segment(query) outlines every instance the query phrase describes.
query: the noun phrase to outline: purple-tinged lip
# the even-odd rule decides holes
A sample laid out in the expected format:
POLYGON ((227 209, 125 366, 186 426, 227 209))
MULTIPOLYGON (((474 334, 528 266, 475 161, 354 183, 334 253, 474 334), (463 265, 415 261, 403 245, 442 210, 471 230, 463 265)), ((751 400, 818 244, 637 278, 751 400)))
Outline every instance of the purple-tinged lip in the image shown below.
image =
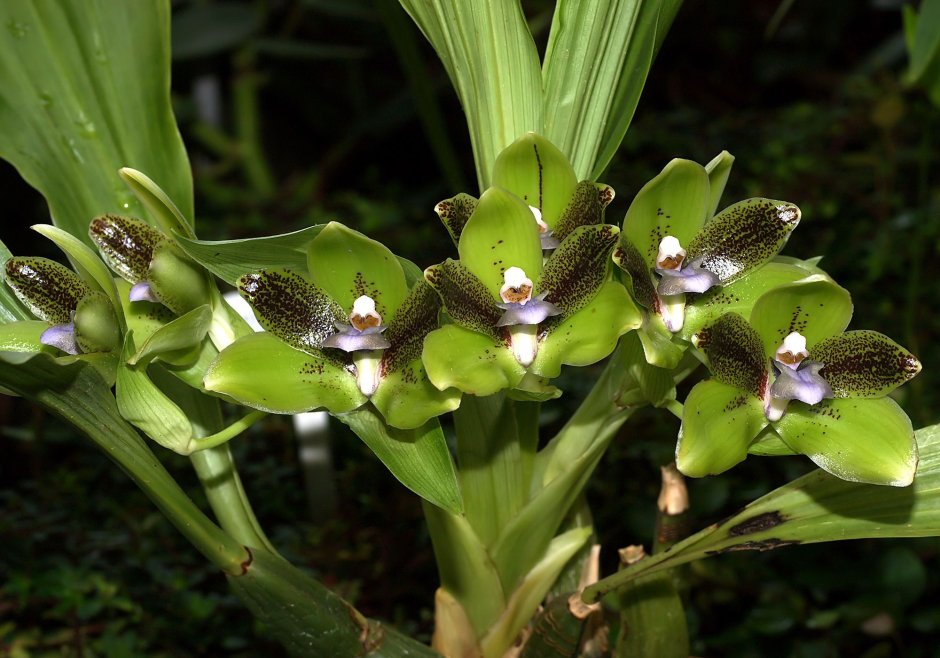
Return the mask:
POLYGON ((562 243, 556 238, 555 238, 552 231, 547 231, 540 234, 541 250, 552 250, 557 248, 562 243))
POLYGON ((796 370, 785 364, 774 361, 772 363, 776 377, 769 394, 774 398, 788 400, 799 400, 810 405, 816 405, 824 399, 834 398, 832 389, 828 382, 819 374, 824 364, 806 359, 804 359, 796 370))
POLYGON ((321 346, 334 348, 349 352, 365 350, 376 350, 390 348, 391 344, 382 334, 387 326, 371 326, 361 331, 350 325, 335 323, 338 331, 324 340, 321 346))
POLYGON ((657 289, 658 295, 665 296, 689 293, 702 293, 719 284, 719 279, 717 275, 710 271, 701 267, 701 259, 695 259, 679 269, 656 268, 656 272, 662 276, 658 283, 657 289))
POLYGON ((40 342, 45 345, 55 347, 69 354, 76 355, 81 353, 76 341, 74 324, 72 323, 54 325, 45 330, 40 337, 40 342))
POLYGON ((504 312, 497 323, 498 327, 518 325, 537 325, 549 317, 561 314, 561 310, 553 303, 545 301, 545 297, 550 293, 546 291, 524 303, 510 302, 497 304, 504 312))
POLYGON ((133 285, 129 293, 129 301, 134 302, 141 301, 145 301, 157 303, 161 303, 161 300, 151 286, 148 281, 142 281, 133 285))

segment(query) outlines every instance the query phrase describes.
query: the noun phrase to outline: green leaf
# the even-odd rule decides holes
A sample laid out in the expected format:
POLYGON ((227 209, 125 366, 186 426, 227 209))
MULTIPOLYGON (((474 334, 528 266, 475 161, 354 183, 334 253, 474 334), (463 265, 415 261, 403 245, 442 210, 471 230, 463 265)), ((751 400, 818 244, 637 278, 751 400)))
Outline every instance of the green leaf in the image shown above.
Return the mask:
POLYGON ((575 173, 564 154, 553 144, 541 136, 530 132, 517 139, 500 153, 493 168, 492 185, 502 187, 519 197, 528 205, 537 208, 541 213, 542 219, 550 228, 554 228, 566 208, 578 182, 575 173))
POLYGON ((499 291, 504 282, 503 273, 510 267, 518 267, 524 270, 527 276, 535 282, 542 268, 542 252, 538 228, 532 212, 518 197, 500 188, 490 188, 481 197, 476 209, 464 228, 458 247, 461 263, 472 273, 483 282, 495 300, 499 300, 499 291))
POLYGON ((665 32, 679 4, 674 1, 665 4, 638 0, 597 0, 585 3, 574 0, 560 0, 556 6, 543 66, 543 134, 569 156, 579 178, 596 178, 605 167, 619 146, 628 128, 645 82, 657 44, 657 30, 665 32))
POLYGON ((586 307, 556 324, 549 325, 548 333, 540 342, 536 357, 530 368, 531 372, 550 379, 559 376, 562 364, 581 366, 594 363, 610 354, 616 346, 621 335, 640 326, 643 318, 624 287, 614 280, 607 280, 586 307))
POLYGON ((526 132, 539 129, 541 121, 542 84, 538 53, 518 2, 504 1, 489 3, 452 2, 430 3, 420 0, 401 0, 402 5, 437 52, 451 80, 466 114, 480 190, 490 187, 490 174, 497 155, 507 146, 526 132))
POLYGON ((637 249, 649 267, 655 267, 660 241, 669 234, 678 239, 683 248, 687 248, 699 231, 706 217, 710 200, 709 179, 704 167, 690 160, 674 159, 655 177, 640 190, 627 211, 623 224, 623 234, 637 249))
POLYGON ((795 331, 805 336, 810 351, 820 341, 843 332, 852 317, 853 305, 849 293, 826 276, 813 275, 794 283, 782 285, 762 295, 754 305, 750 317, 750 323, 760 336, 767 359, 771 358, 788 334, 795 331))
POLYGON ((13 321, 0 324, 0 352, 31 352, 48 351, 52 349, 40 343, 40 336, 50 327, 47 322, 36 320, 25 320, 21 321, 13 321))
POLYGON ((359 410, 336 416, 357 434, 403 485, 426 500, 447 511, 458 514, 462 511, 463 503, 455 469, 440 424, 433 419, 419 428, 411 430, 396 429, 388 426, 372 407, 366 406, 359 410))
POLYGON ((716 274, 722 283, 729 283, 748 274, 776 256, 800 220, 800 211, 797 206, 781 201, 759 198, 741 201, 726 208, 705 225, 688 247, 688 260, 702 258, 702 267, 716 274))
POLYGON ((129 332, 125 339, 121 360, 118 366, 115 388, 118 408, 122 417, 140 430, 150 438, 164 447, 184 455, 191 453, 190 443, 193 436, 193 429, 187 416, 179 407, 150 380, 145 369, 126 365, 126 361, 134 354, 133 334, 129 332))
POLYGON ((700 477, 722 473, 746 458, 749 445, 767 424, 761 401, 732 386, 713 380, 706 380, 695 385, 685 401, 676 454, 677 466, 683 474, 693 477, 700 477))
POLYGON ((41 5, 25 0, 10 0, 0 3, 0 20, 10 34, 0 42, 0 125, 5 126, 0 137, 0 156, 12 163, 27 182, 43 193, 57 226, 86 241, 89 218, 109 212, 142 216, 143 209, 127 190, 117 172, 120 167, 132 166, 153 176, 181 206, 183 216, 192 217, 192 185, 189 163, 173 117, 170 101, 169 64, 169 4, 155 0, 131 3, 91 0, 86 3, 52 2, 41 5))
POLYGON ((632 656, 655 656, 659 658, 686 658, 690 655, 687 623, 684 608, 672 573, 662 573, 639 579, 624 588, 618 595, 618 602, 621 608, 621 625, 615 652, 616 658, 628 658, 632 656))
POLYGON ((940 30, 936 30, 940 22, 940 0, 925 0, 921 3, 911 50, 910 66, 907 75, 909 80, 915 81, 922 77, 927 71, 940 57, 940 30))
POLYGON ((882 334, 872 331, 851 331, 819 342, 812 348, 809 359, 826 364, 821 374, 831 386, 836 397, 848 397, 859 398, 882 397, 919 374, 922 366, 913 354, 882 334))
POLYGON ((871 538, 906 537, 934 537, 940 535, 940 424, 918 430, 915 435, 921 457, 913 484, 905 488, 883 487, 844 481, 822 470, 816 470, 761 497, 736 514, 676 544, 670 551, 656 555, 598 583, 585 592, 586 599, 595 600, 619 586, 642 575, 654 573, 696 560, 732 551, 747 550, 767 550, 792 544, 871 538))
POLYGON ((564 318, 574 314, 589 304, 599 289, 609 278, 611 251, 618 241, 619 228, 609 225, 592 225, 579 227, 567 237, 548 259, 536 284, 536 293, 548 292, 547 300, 557 305, 564 318))
MULTIPOLYGON (((150 334, 128 361, 129 365, 133 366, 141 363, 145 364, 158 357, 169 362, 174 365, 190 365, 185 362, 181 362, 173 358, 176 354, 182 351, 189 352, 200 344, 207 334, 212 318, 211 308, 207 305, 203 305, 169 322, 150 334)), ((196 359, 197 354, 192 354, 192 360, 196 359)))
POLYGON ((699 333, 699 347, 703 349, 709 360, 709 368, 715 379, 725 384, 736 388, 760 400, 764 398, 768 382, 768 367, 763 354, 763 347, 760 337, 744 318, 736 314, 724 314, 719 320, 699 333))
POLYGON ((719 155, 712 159, 709 163, 704 166, 709 178, 710 188, 710 199, 708 217, 710 218, 714 216, 719 206, 721 197, 726 185, 735 157, 725 149, 719 155))
POLYGON ((813 407, 794 402, 774 426, 782 439, 794 450, 809 457, 820 467, 838 477, 845 480, 904 487, 909 485, 914 477, 918 456, 910 419, 891 398, 868 399, 828 399, 813 407))
POLYGON ((308 254, 308 268, 312 281, 329 295, 347 313, 351 312, 354 300, 364 294, 375 300, 377 312, 382 316, 384 325, 391 321, 408 292, 402 267, 389 249, 380 243, 373 240, 336 222, 331 222, 310 242, 308 254))
POLYGON ((271 413, 292 414, 324 407, 334 414, 349 411, 362 405, 366 400, 359 390, 354 376, 330 360, 295 349, 270 333, 262 332, 241 338, 222 351, 206 373, 204 383, 206 389, 228 396, 242 404, 271 413))
POLYGON ((422 357, 430 381, 439 389, 454 387, 466 393, 481 396, 491 395, 503 389, 515 387, 525 374, 525 370, 516 360, 511 349, 507 348, 502 340, 493 338, 458 325, 446 325, 426 335, 422 357))
POLYGON ((194 260, 227 283, 235 285, 238 279, 248 273, 268 269, 291 269, 306 272, 309 244, 326 225, 316 225, 290 233, 266 237, 218 241, 203 241, 176 236, 177 243, 194 260))
POLYGON ((122 167, 118 173, 139 200, 150 212, 155 219, 162 232, 169 236, 182 235, 193 239, 195 235, 192 226, 193 222, 187 219, 167 193, 149 177, 140 171, 127 167, 122 167))

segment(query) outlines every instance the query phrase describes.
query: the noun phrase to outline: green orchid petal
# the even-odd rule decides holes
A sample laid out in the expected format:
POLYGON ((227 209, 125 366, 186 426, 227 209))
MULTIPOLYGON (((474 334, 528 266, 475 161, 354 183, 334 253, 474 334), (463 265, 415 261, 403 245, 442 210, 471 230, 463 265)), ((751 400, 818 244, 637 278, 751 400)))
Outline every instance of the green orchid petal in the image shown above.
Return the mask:
POLYGON ((330 298, 328 294, 299 272, 286 270, 267 270, 242 276, 237 283, 237 287, 244 298, 252 304, 259 322, 264 328, 294 347, 304 350, 318 350, 326 338, 335 332, 335 322, 346 322, 347 318, 340 306, 330 298))
POLYGON ((710 201, 708 175, 703 166, 688 160, 674 159, 654 178, 640 190, 628 209, 623 224, 624 235, 637 249, 648 267, 654 267, 660 242, 667 234, 677 238, 682 246, 687 248, 705 221, 710 201))
POLYGON ((611 202, 615 196, 613 188, 607 185, 590 181, 581 181, 576 187, 568 204, 553 229, 553 236, 560 241, 565 239, 578 227, 604 223, 604 210, 611 202))
POLYGON ((735 387, 713 380, 707 380, 694 385, 684 404, 682 420, 676 452, 676 460, 679 470, 687 476, 700 477, 722 473, 747 458, 749 446, 767 424, 761 401, 735 387))
POLYGON ((618 241, 619 228, 609 225, 580 226, 554 251, 545 264, 542 274, 536 285, 536 292, 540 294, 547 291, 546 300, 552 302, 561 310, 564 317, 570 316, 586 306, 608 278, 611 251, 618 241))
POLYGON ((798 332, 805 337, 809 349, 822 340, 843 332, 851 319, 853 307, 849 292, 828 278, 820 275, 813 275, 795 282, 780 286, 762 295, 754 304, 750 317, 751 324, 760 336, 766 358, 772 358, 785 337, 792 332, 798 332))
POLYGON ((122 310, 128 326, 128 330, 133 332, 135 343, 142 345, 157 331, 163 326, 174 319, 175 315, 167 308, 162 305, 146 301, 129 301, 129 293, 132 285, 124 279, 117 279, 115 282, 122 305, 122 310))
POLYGON ((705 165, 705 169, 708 175, 710 185, 708 213, 709 218, 714 216, 720 203, 720 199, 723 193, 734 161, 734 156, 725 150, 705 165))
POLYGON ((117 321, 114 308, 108 296, 103 293, 95 291, 82 298, 78 303, 73 320, 75 328, 75 334, 76 342, 83 353, 108 352, 119 348, 122 343, 121 333, 117 321))
POLYGON ((103 215, 92 220, 89 229, 89 236, 97 247, 102 257, 111 269, 118 273, 122 278, 133 283, 137 283, 148 278, 148 272, 155 247, 168 240, 163 234, 142 220, 116 215, 103 215))
POLYGON ((647 363, 656 367, 670 370, 677 367, 687 348, 686 344, 676 340, 673 333, 667 328, 661 316, 657 314, 646 314, 641 327, 636 330, 641 343, 647 363))
POLYGON ((429 380, 422 361, 419 349, 419 358, 399 367, 394 371, 383 375, 371 400, 389 425, 401 429, 414 429, 421 426, 430 419, 455 409, 460 405, 461 393, 457 388, 438 389, 429 380))
POLYGON ((503 273, 510 267, 518 267, 524 270, 529 278, 536 280, 542 266, 542 252, 538 228, 531 210, 516 196, 500 188, 490 188, 481 196, 478 206, 464 228, 458 246, 460 261, 486 286, 494 300, 498 300, 500 289, 504 282, 503 273))
POLYGON ((433 289, 426 281, 421 280, 411 291, 399 309, 384 335, 391 345, 384 351, 380 368, 380 376, 406 368, 414 361, 420 358, 423 347, 423 342, 426 335, 440 326, 439 317, 441 305, 440 299, 433 289))
POLYGON ((725 313, 736 313, 748 318, 756 301, 764 294, 780 286, 806 278, 808 271, 795 265, 775 262, 770 262, 740 279, 726 286, 717 286, 703 294, 695 297, 686 305, 684 326, 679 334, 682 338, 688 340, 702 328, 712 323, 725 313))
POLYGON ((460 262, 449 259, 441 264, 427 268, 425 272, 425 279, 441 298, 449 316, 458 324, 482 334, 496 337, 496 325, 502 313, 485 285, 460 262))
POLYGON ((341 413, 360 407, 366 400, 359 390, 355 376, 329 359, 293 348, 271 333, 261 332, 240 338, 222 351, 206 372, 204 385, 207 390, 225 395, 244 405, 272 413, 290 414, 324 408, 333 413, 341 413))
POLYGON ((705 225, 688 247, 688 260, 702 259, 702 267, 716 274, 722 283, 729 283, 746 275, 772 259, 781 249, 800 219, 800 212, 797 206, 781 201, 759 198, 742 201, 726 208, 705 225))
POLYGON ((6 281, 18 298, 36 317, 53 324, 62 324, 71 322, 71 314, 77 307, 80 300, 91 293, 89 286, 74 272, 60 263, 45 258, 27 257, 14 257, 7 260, 5 264, 6 281))
POLYGON ((871 398, 882 397, 920 373, 921 364, 915 356, 883 334, 873 331, 862 330, 847 332, 821 341, 812 348, 809 358, 826 365, 820 373, 830 385, 836 397, 871 398))
POLYGON ((348 314, 357 298, 366 295, 375 301, 377 310, 386 325, 391 321, 408 292, 403 269, 395 255, 385 246, 337 222, 330 222, 311 242, 308 248, 308 264, 311 280, 324 291, 348 314))
POLYGON ((39 338, 49 327, 48 322, 37 320, 26 320, 0 324, 0 351, 21 352, 44 352, 55 353, 58 351, 41 343, 39 338))
POLYGON ((133 366, 139 363, 147 363, 158 357, 163 361, 176 366, 189 366, 199 355, 201 345, 208 332, 212 317, 211 308, 206 304, 166 323, 141 341, 135 333, 135 343, 139 346, 127 363, 133 366))
POLYGON ((210 275, 191 259, 173 242, 167 241, 154 246, 153 253, 146 279, 163 304, 177 314, 183 314, 205 304, 211 303, 211 282, 210 275))
POLYGON ((650 267, 635 245, 628 240, 625 233, 621 233, 619 244, 613 253, 612 259, 627 276, 626 284, 636 302, 648 310, 657 313, 660 307, 660 302, 656 289, 656 284, 653 279, 650 267))
POLYGON ((515 387, 525 375, 525 369, 516 360, 512 351, 505 342, 457 325, 447 325, 428 334, 424 343, 422 358, 430 380, 440 391, 452 387, 467 393, 479 396, 491 395, 503 389, 515 387))
POLYGON ((760 336, 742 316, 732 313, 724 315, 715 323, 698 333, 698 346, 703 349, 709 360, 710 370, 716 380, 750 394, 758 400, 763 400, 768 382, 768 371, 760 336))
POLYGON ((911 422, 901 408, 890 398, 876 399, 841 399, 825 400, 820 404, 810 407, 801 403, 793 403, 775 427, 782 439, 794 450, 807 456, 819 466, 835 476, 848 481, 897 486, 907 486, 912 482, 918 461, 917 449, 911 422))
POLYGON ((600 287, 590 303, 574 314, 558 322, 548 322, 547 335, 540 341, 537 354, 529 370, 536 375, 550 379, 559 376, 562 364, 581 366, 594 363, 610 354, 616 346, 619 337, 627 332, 640 326, 642 322, 642 314, 633 302, 625 288, 615 281, 609 280, 600 287))
POLYGON ((748 448, 748 454, 752 455, 773 457, 784 456, 791 456, 799 454, 784 442, 776 432, 772 426, 767 426, 748 448))
POLYGON ((465 193, 460 193, 453 197, 442 201, 435 205, 434 210, 438 215, 456 245, 458 243, 464 227, 478 204, 477 198, 465 193))
POLYGON ((578 182, 574 170, 565 155, 549 141, 531 132, 518 139, 503 150, 497 158, 493 170, 491 184, 508 190, 530 205, 541 210, 543 221, 553 229, 566 208, 578 182))

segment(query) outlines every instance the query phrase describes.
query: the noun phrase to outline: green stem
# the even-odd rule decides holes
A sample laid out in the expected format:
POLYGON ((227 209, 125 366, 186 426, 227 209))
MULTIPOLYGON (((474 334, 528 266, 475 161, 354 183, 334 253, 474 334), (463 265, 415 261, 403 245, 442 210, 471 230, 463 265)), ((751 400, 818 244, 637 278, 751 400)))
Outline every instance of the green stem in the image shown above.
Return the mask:
POLYGON ((253 411, 241 418, 222 430, 210 435, 204 437, 192 439, 190 446, 194 452, 205 450, 210 448, 214 448, 224 444, 236 437, 249 428, 258 421, 266 417, 268 414, 262 411, 253 411))

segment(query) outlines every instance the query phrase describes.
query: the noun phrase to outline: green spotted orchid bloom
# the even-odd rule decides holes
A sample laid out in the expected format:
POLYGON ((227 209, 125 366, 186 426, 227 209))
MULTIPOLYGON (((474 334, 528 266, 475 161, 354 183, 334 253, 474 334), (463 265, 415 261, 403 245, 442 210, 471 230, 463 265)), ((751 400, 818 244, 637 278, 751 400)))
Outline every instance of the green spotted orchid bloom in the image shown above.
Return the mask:
POLYGON ((917 449, 910 420, 887 394, 919 373, 922 365, 912 354, 883 335, 873 331, 846 331, 853 310, 849 294, 824 275, 816 274, 778 287, 758 297, 747 319, 737 313, 726 313, 692 338, 707 357, 713 378, 694 385, 684 405, 677 454, 678 468, 690 477, 721 473, 752 454, 767 455, 803 454, 832 475, 852 481, 899 486, 911 484, 917 464, 917 449))
POLYGON ((588 181, 578 182, 565 156, 545 139, 530 133, 506 148, 495 162, 493 185, 477 200, 464 194, 442 202, 435 208, 458 245, 459 260, 450 259, 425 271, 425 277, 441 297, 450 323, 428 334, 422 355, 431 382, 440 389, 451 387, 480 396, 511 388, 520 396, 551 397, 561 393, 546 383, 560 374, 561 365, 587 365, 606 357, 615 347, 619 336, 639 325, 640 313, 623 287, 610 276, 609 256, 618 239, 618 227, 603 224, 603 210, 614 195, 609 187, 588 181))
POLYGON ((294 413, 322 408, 336 414, 351 411, 371 401, 390 425, 404 430, 419 427, 431 418, 457 408, 461 394, 454 389, 439 390, 430 384, 421 359, 422 340, 438 326, 440 303, 436 294, 421 278, 418 268, 395 257, 385 246, 333 221, 309 245, 307 272, 288 269, 271 269, 247 274, 238 280, 239 292, 252 306, 265 331, 242 337, 223 350, 209 368, 204 379, 205 388, 252 407, 275 413, 294 413))
POLYGON ((731 155, 724 151, 705 167, 689 160, 675 159, 640 190, 626 214, 619 244, 612 258, 626 275, 634 298, 646 311, 639 333, 647 359, 652 365, 674 368, 682 355, 688 338, 715 309, 703 314, 689 313, 700 302, 724 306, 741 296, 737 288, 763 288, 763 283, 745 280, 762 276, 758 271, 776 256, 800 220, 800 208, 788 202, 761 198, 749 199, 733 204, 715 215, 733 160, 731 155))

